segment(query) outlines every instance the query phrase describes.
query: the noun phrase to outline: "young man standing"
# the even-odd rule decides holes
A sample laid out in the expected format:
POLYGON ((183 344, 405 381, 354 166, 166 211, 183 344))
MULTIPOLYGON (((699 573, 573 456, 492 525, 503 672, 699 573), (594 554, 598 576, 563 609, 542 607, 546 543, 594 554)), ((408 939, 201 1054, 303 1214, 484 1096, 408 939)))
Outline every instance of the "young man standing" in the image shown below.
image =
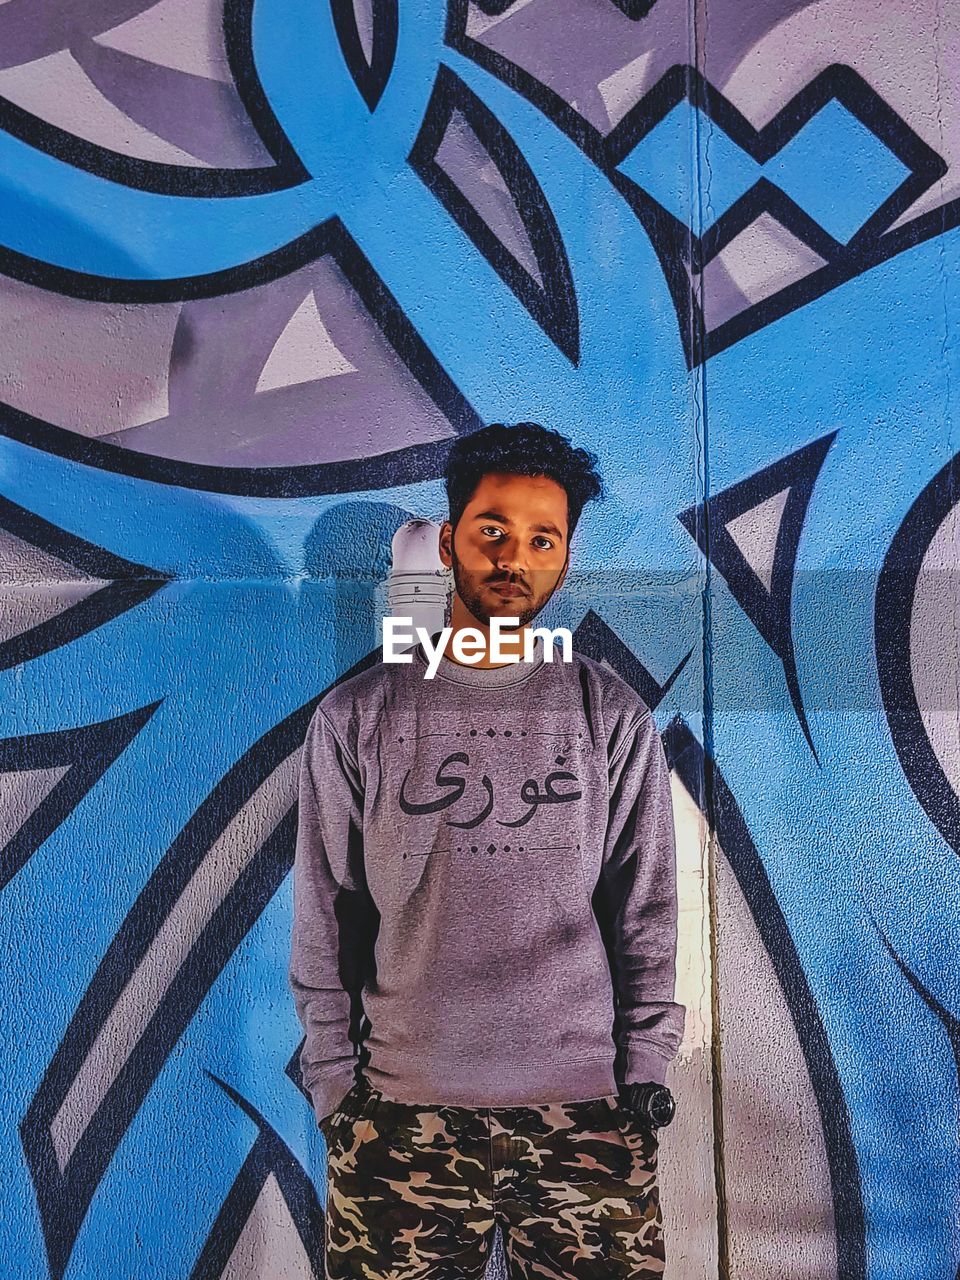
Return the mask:
MULTIPOLYGON (((664 1075, 681 1042, 685 1009, 674 1000, 677 912, 674 825, 666 760, 650 709, 610 669, 575 652, 567 663, 538 636, 530 659, 494 665, 486 648, 472 666, 443 656, 431 680, 422 644, 402 663, 381 662, 335 687, 320 702, 307 731, 301 771, 290 981, 306 1035, 301 1071, 329 1149, 325 1265, 329 1280, 458 1280, 483 1276, 493 1224, 501 1223, 512 1276, 579 1280, 662 1277, 664 1254, 657 1176, 657 1126, 673 1115, 664 1075)), ((570 541, 585 502, 602 492, 593 456, 543 426, 524 424, 483 428, 452 446, 446 478, 450 517, 440 531, 440 552, 456 583, 449 625, 488 638, 492 617, 518 618, 518 640, 564 580, 570 561, 570 541)))

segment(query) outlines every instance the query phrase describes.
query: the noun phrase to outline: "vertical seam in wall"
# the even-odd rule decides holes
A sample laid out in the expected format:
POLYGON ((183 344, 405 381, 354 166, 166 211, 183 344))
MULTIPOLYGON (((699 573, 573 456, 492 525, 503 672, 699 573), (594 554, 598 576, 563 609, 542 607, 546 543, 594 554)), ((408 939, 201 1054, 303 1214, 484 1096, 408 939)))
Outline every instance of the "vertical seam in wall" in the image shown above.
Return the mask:
MULTIPOLYGON (((941 364, 944 380, 944 404, 947 435, 948 457, 952 459, 956 451, 954 440, 951 408, 952 392, 949 346, 950 331, 948 282, 944 258, 944 228, 942 224, 938 244, 938 258, 943 314, 943 337, 941 343, 941 364)), ((945 154, 945 142, 943 112, 943 58, 941 2, 936 3, 933 38, 936 81, 936 113, 941 155, 945 154)), ((954 612, 953 643, 953 653, 955 660, 960 652, 960 633, 954 612)), ((948 485, 951 510, 957 501, 954 489, 954 467, 948 471, 948 485)), ((954 668, 955 695, 960 701, 960 664, 955 661, 954 668)), ((945 179, 940 178, 940 199, 942 208, 944 204, 943 187, 945 179)))
MULTIPOLYGON (((705 548, 703 585, 701 592, 702 630, 702 707, 705 817, 707 829, 706 874, 711 1020, 711 1066, 714 1173, 717 1208, 717 1251, 719 1280, 729 1280, 729 1238, 725 1176, 721 1038, 717 954, 715 803, 713 780, 714 740, 714 704, 712 578, 709 502, 711 491, 704 296, 704 272, 691 273, 690 285, 695 305, 691 307, 692 339, 691 348, 694 352, 692 394, 695 432, 699 446, 700 481, 699 510, 705 548)), ((695 106, 691 110, 692 129, 691 146, 691 240, 704 232, 704 210, 711 208, 711 172, 709 150, 713 122, 708 125, 705 139, 702 135, 704 118, 695 106)), ((690 0, 691 63, 699 74, 704 71, 708 18, 708 0, 690 0)))

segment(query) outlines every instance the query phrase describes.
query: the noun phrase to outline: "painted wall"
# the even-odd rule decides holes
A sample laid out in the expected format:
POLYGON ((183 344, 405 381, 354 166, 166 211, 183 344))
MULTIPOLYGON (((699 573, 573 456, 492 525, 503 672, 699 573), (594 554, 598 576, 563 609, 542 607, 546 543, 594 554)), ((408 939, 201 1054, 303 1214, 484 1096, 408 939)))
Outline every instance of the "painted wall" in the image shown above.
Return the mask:
POLYGON ((655 708, 675 779, 682 903, 679 988, 691 1012, 672 1078, 682 1109, 660 1152, 672 1280, 952 1280, 958 1273, 960 990, 960 696, 958 692, 958 232, 960 183, 960 9, 941 0, 345 0, 5 0, 0 7, 0 950, 4 958, 1 1254, 10 1275, 77 1280, 319 1277, 325 1154, 296 1072, 300 1037, 286 983, 298 755, 309 714, 329 684, 375 652, 393 534, 412 517, 443 519, 442 462, 450 439, 487 421, 539 418, 599 452, 611 496, 585 514, 574 545, 576 572, 545 620, 575 628, 580 649, 613 665, 655 708))

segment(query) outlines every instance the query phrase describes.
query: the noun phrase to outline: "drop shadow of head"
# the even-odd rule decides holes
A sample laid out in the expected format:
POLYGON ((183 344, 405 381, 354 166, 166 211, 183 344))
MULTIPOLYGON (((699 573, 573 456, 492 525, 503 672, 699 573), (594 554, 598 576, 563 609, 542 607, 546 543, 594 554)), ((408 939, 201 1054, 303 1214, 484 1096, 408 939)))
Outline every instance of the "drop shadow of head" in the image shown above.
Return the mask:
POLYGON ((304 571, 306 578, 329 593, 329 616, 337 622, 331 631, 333 668, 338 671, 348 669, 372 648, 379 645, 380 613, 378 591, 388 578, 392 567, 392 539, 398 529, 419 514, 391 504, 357 500, 348 500, 325 511, 312 526, 304 545, 304 571))

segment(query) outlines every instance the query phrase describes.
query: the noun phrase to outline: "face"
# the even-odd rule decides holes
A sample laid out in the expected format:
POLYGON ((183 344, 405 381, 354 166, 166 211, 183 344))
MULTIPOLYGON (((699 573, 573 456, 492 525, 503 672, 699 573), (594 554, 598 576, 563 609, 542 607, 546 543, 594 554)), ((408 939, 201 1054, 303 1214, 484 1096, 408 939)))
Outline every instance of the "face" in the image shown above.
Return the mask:
POLYGON ((452 567, 457 595, 478 624, 489 627, 491 617, 518 617, 523 627, 542 610, 565 577, 569 559, 567 495, 563 487, 550 478, 491 473, 482 477, 454 531, 449 521, 445 522, 440 533, 440 555, 445 565, 452 567))

